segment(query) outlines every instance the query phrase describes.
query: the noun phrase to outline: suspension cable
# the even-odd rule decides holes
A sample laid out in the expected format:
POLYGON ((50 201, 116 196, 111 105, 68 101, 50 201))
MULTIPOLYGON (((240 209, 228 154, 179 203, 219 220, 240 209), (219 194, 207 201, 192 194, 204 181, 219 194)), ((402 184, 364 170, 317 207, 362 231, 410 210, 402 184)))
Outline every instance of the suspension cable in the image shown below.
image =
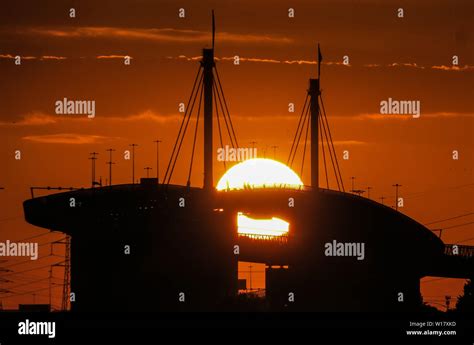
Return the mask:
POLYGON ((202 74, 196 93, 191 105, 191 109, 189 111, 189 115, 182 135, 181 140, 178 147, 176 156, 169 174, 168 181, 166 184, 169 184, 176 164, 181 147, 186 133, 190 118, 191 118, 192 112, 194 108, 195 102, 200 89, 201 88, 203 87, 203 80, 204 74, 202 74))
POLYGON ((310 107, 307 107, 306 112, 304 115, 303 122, 298 138, 296 142, 295 151, 294 149, 294 154, 290 163, 290 167, 294 166, 293 165, 294 160, 296 156, 296 154, 301 138, 306 121, 307 121, 307 119, 309 124, 310 114, 310 107))
POLYGON ((306 131, 304 145, 302 161, 301 167, 300 176, 303 176, 303 171, 305 160, 306 150, 308 138, 308 134, 310 125, 310 118, 308 115, 308 118, 306 126, 306 131))
POLYGON ((198 108, 197 117, 194 135, 192 150, 190 164, 188 177, 187 184, 188 188, 190 185, 190 180, 192 171, 194 155, 196 143, 198 127, 199 123, 201 108, 201 103, 203 96, 203 92, 204 88, 201 88, 201 92, 199 98, 198 108))
MULTIPOLYGON (((189 107, 191 100, 195 91, 196 84, 202 71, 202 68, 200 64, 198 68, 198 72, 196 75, 193 86, 191 94, 189 98, 183 119, 181 123, 177 138, 176 139, 172 152, 168 165, 166 170, 165 175, 163 180, 165 185, 168 177, 168 173, 169 173, 172 162, 174 160, 175 152, 177 148, 178 142, 180 138, 187 115, 188 115, 189 107)), ((170 175, 169 179, 169 181, 171 177, 170 175)), ((178 154, 177 152, 176 155, 178 154)))
MULTIPOLYGON (((338 158, 332 156, 336 154, 329 150, 330 157, 334 172, 335 175, 338 188, 339 191, 340 189, 340 183, 338 178, 336 166, 333 160, 338 158)), ((330 147, 329 144, 329 140, 330 140, 326 129, 326 125, 322 117, 321 119, 322 127, 326 140, 328 143, 328 148, 330 147)))
POLYGON ((216 91, 217 98, 216 99, 216 108, 217 106, 217 100, 219 104, 222 111, 222 113, 226 127, 227 131, 231 144, 231 145, 233 148, 237 148, 237 146, 233 139, 230 126, 227 119, 225 109, 222 101, 221 96, 217 87, 217 85, 214 85, 216 89, 217 93, 216 91))
POLYGON ((225 108, 225 103, 224 105, 225 99, 222 93, 222 96, 219 88, 217 83, 215 84, 217 99, 218 101, 220 106, 226 127, 227 131, 231 144, 233 148, 238 148, 238 145, 236 141, 236 137, 235 139, 232 134, 232 130, 230 120, 230 114, 228 117, 225 108))
MULTIPOLYGON (((326 157, 325 153, 323 137, 323 133, 320 131, 321 138, 321 142, 323 157, 324 166, 326 182, 327 186, 327 189, 329 189, 329 184, 327 168, 326 161, 326 157)), ((322 126, 321 122, 322 122, 321 118, 319 116, 319 121, 320 127, 322 126)))
POLYGON ((342 188, 342 191, 345 192, 344 184, 340 170, 337 157, 335 150, 334 145, 332 138, 332 136, 327 118, 323 100, 321 94, 319 98, 320 98, 323 111, 324 119, 325 119, 328 130, 330 141, 332 148, 333 149, 336 163, 338 174, 342 188))
MULTIPOLYGON (((223 141, 222 133, 221 128, 219 116, 219 112, 217 104, 217 102, 215 102, 215 108, 217 120, 219 137, 220 141, 221 148, 224 148, 223 141)), ((216 87, 214 83, 213 85, 213 90, 214 98, 216 98, 216 87)), ((228 170, 226 168, 226 161, 225 159, 223 160, 224 170, 228 170)))
MULTIPOLYGON (((303 108, 301 114, 299 118, 298 126, 297 127, 290 151, 290 153, 287 161, 287 165, 290 165, 290 161, 292 161, 292 157, 294 148, 296 141, 297 136, 300 130, 301 123, 304 116, 307 103, 309 95, 307 93, 306 96, 303 108)), ((296 151, 294 154, 296 155, 296 151)))
POLYGON ((220 80, 217 68, 216 67, 214 68, 217 79, 218 85, 221 93, 225 108, 227 114, 225 114, 224 112, 224 116, 226 115, 229 117, 228 118, 236 146, 236 148, 238 147, 237 136, 236 136, 232 121, 225 97, 221 82, 220 81, 220 80))

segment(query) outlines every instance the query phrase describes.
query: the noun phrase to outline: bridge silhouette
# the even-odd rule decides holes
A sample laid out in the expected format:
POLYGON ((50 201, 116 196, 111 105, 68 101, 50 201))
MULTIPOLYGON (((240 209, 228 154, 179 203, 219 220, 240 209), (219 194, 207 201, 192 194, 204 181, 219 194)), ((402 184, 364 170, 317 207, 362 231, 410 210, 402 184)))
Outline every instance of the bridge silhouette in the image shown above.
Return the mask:
POLYGON ((292 310, 292 311, 399 311, 399 310, 421 310, 420 279, 426 276, 473 278, 473 247, 445 245, 431 230, 399 212, 375 201, 345 192, 319 85, 322 56, 318 46, 318 78, 311 78, 288 162, 291 167, 303 132, 310 133, 311 188, 287 189, 284 184, 271 187, 215 191, 213 178, 213 103, 218 117, 219 104, 233 148, 238 146, 214 59, 214 39, 212 49, 203 49, 202 59, 163 181, 142 179, 140 184, 113 185, 99 188, 93 178, 91 189, 73 189, 24 201, 25 221, 44 228, 71 235, 71 289, 78 297, 71 310, 127 311, 191 311, 240 310, 235 303, 238 289, 237 266, 239 261, 266 263, 266 297, 268 310, 292 310), (198 104, 195 137, 202 103, 204 113, 204 181, 202 188, 191 186, 190 176, 193 164, 195 139, 186 186, 171 184, 171 179, 195 104, 198 104), (291 225, 287 236, 238 235, 237 216, 241 212, 253 218, 281 218, 291 225), (365 251, 363 261, 350 255, 332 256, 325 253, 325 245, 334 242, 364 244, 365 251), (326 172, 327 190, 319 186, 319 138, 326 138, 327 145, 322 145, 323 165, 326 172), (324 146, 328 146, 338 190, 329 189, 324 146), (130 253, 126 254, 124 248, 129 247, 130 253))

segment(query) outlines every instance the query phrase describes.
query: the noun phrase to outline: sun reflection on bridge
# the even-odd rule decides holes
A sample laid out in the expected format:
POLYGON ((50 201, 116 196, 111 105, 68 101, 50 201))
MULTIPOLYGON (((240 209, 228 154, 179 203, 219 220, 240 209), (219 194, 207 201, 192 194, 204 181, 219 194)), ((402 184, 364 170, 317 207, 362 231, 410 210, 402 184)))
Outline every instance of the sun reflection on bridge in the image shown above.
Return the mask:
POLYGON ((289 223, 279 218, 273 217, 270 219, 254 219, 249 217, 245 215, 241 212, 239 212, 237 217, 238 231, 239 235, 249 235, 247 236, 255 239, 257 235, 259 239, 271 239, 271 237, 279 236, 288 235, 289 229, 289 223))

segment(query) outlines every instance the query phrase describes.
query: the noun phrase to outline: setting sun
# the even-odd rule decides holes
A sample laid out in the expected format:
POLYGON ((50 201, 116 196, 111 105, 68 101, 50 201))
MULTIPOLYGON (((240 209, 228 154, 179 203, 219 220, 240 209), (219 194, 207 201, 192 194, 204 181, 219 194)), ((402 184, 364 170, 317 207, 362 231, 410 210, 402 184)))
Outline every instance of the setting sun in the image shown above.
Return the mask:
POLYGON ((303 187, 303 183, 298 175, 294 171, 284 164, 271 159, 256 158, 244 161, 232 167, 222 176, 217 185, 217 190, 229 190, 251 188, 283 188, 300 189, 303 187))

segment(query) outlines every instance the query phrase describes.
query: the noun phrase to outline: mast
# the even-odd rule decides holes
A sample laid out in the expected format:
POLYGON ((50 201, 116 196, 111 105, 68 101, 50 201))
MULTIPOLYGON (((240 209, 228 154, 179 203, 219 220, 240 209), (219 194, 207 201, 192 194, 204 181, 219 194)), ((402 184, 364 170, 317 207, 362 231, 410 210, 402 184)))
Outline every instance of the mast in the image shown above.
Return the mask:
POLYGON ((215 65, 214 58, 214 38, 215 34, 214 15, 214 11, 212 11, 212 48, 203 48, 203 58, 201 62, 203 69, 204 104, 204 190, 210 190, 214 188, 213 179, 213 113, 212 106, 213 98, 212 94, 213 88, 213 69, 215 65))
POLYGON ((314 79, 315 78, 309 78, 309 88, 308 93, 310 97, 310 117, 311 139, 311 186, 317 191, 319 187, 319 154, 318 150, 319 146, 319 127, 318 129, 319 117, 320 112, 319 108, 320 84, 320 68, 322 57, 318 43, 318 78, 314 79))

